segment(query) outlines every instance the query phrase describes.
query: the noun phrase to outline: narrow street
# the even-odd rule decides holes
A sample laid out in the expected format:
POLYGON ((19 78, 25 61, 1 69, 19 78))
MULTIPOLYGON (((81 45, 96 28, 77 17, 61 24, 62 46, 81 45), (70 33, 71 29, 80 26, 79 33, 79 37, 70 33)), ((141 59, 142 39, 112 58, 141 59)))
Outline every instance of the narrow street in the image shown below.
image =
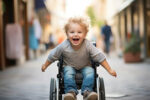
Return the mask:
MULTIPOLYGON (((63 42, 67 38, 75 43, 70 44, 79 50, 82 42, 85 37, 91 41, 95 41, 98 47, 108 53, 110 48, 111 54, 107 58, 110 65, 117 73, 117 78, 113 77, 101 66, 96 69, 100 77, 104 79, 105 88, 106 100, 150 100, 150 28, 150 0, 116 0, 116 2, 113 0, 0 0, 0 100, 49 100, 50 84, 50 78, 56 78, 57 72, 58 74, 57 61, 48 67, 46 71, 42 73, 41 68, 42 64, 46 61, 48 54, 48 50, 54 47, 63 42), (143 60, 143 62, 135 63, 125 63, 122 55, 126 58, 125 60, 130 62, 139 61, 143 60), (75 22, 75 26, 80 26, 82 27, 72 28, 72 23, 74 27, 74 22, 75 22), (73 22, 74 18, 78 21, 74 21, 73 22), (72 33, 79 33, 77 34, 70 34, 72 33), (86 19, 84 22, 84 16, 86 19)), ((77 96, 78 100, 82 100, 82 95, 80 94, 77 96)), ((93 52, 95 50, 89 49, 93 52)))
MULTIPOLYGON (((53 63, 46 71, 45 73, 41 72, 41 67, 42 63, 46 60, 47 55, 45 55, 40 57, 35 60, 31 60, 21 65, 17 66, 13 66, 5 70, 0 72, 0 100, 48 100, 49 98, 49 88, 50 80, 51 76, 56 78, 57 71, 57 67, 56 64, 58 63, 53 63)), ((112 67, 113 68, 115 69, 118 75, 117 78, 115 78, 111 76, 101 67, 98 68, 98 72, 100 76, 104 78, 105 85, 106 99, 107 100, 149 100, 150 98, 150 82, 149 78, 150 74, 149 72, 150 68, 150 62, 145 62, 134 64, 126 64, 124 63, 122 57, 121 59, 116 57, 116 56, 111 55, 108 59, 108 61, 112 67)), ((81 95, 78 95, 78 100, 83 100, 81 99, 81 95)))

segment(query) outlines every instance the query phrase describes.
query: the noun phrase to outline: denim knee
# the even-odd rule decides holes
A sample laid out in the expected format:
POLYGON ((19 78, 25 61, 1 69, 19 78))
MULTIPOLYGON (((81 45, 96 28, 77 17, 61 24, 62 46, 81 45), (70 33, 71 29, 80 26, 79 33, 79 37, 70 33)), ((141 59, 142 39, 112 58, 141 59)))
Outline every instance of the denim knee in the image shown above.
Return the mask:
POLYGON ((77 95, 78 93, 75 80, 75 76, 76 72, 74 68, 70 66, 66 66, 65 68, 64 66, 64 82, 65 90, 64 88, 66 94, 67 93, 70 91, 74 91, 77 95))
POLYGON ((75 76, 75 72, 76 73, 74 68, 70 66, 65 66, 64 69, 64 77, 69 78, 73 78, 75 76))
POLYGON ((92 67, 88 66, 89 67, 86 67, 82 69, 82 73, 84 77, 93 77, 94 79, 94 69, 92 67))
POLYGON ((82 95, 84 92, 85 91, 93 91, 94 83, 94 69, 91 67, 86 67, 82 69, 83 79, 83 81, 81 91, 82 95))

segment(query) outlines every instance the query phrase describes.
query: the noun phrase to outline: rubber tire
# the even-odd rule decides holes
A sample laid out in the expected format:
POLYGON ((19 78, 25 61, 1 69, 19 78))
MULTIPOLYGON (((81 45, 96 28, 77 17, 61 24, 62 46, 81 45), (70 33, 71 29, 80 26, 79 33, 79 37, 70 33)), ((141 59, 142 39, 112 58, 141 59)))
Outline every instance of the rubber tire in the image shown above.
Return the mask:
POLYGON ((53 78, 51 78, 50 85, 50 89, 49 100, 57 100, 57 96, 56 85, 56 80, 53 78))
POLYGON ((104 82, 103 78, 99 78, 100 84, 100 90, 99 88, 100 92, 99 90, 101 100, 105 100, 105 89, 104 82))

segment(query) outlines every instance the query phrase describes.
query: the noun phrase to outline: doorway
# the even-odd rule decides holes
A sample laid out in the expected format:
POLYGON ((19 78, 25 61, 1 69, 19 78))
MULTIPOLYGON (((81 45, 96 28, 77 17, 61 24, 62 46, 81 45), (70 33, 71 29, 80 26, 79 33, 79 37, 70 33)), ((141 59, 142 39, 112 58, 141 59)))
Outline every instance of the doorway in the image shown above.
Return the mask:
POLYGON ((150 0, 146 0, 146 38, 147 42, 146 40, 147 48, 147 56, 150 57, 150 0))
POLYGON ((146 29, 147 37, 146 35, 147 40, 146 38, 147 42, 147 53, 149 58, 150 56, 150 11, 149 9, 146 13, 146 18, 147 16, 146 21, 147 19, 146 24, 146 29))

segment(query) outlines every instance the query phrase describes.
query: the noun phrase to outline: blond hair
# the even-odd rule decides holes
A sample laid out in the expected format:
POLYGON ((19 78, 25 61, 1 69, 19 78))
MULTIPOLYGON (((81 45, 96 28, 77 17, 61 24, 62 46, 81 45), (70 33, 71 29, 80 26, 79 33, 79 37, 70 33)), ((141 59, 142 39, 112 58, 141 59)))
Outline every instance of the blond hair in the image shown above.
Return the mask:
POLYGON ((90 21, 88 17, 83 17, 77 16, 79 17, 70 17, 67 22, 64 26, 64 29, 67 34, 69 28, 72 23, 74 23, 78 24, 82 27, 84 28, 86 33, 89 31, 90 23, 90 21))

